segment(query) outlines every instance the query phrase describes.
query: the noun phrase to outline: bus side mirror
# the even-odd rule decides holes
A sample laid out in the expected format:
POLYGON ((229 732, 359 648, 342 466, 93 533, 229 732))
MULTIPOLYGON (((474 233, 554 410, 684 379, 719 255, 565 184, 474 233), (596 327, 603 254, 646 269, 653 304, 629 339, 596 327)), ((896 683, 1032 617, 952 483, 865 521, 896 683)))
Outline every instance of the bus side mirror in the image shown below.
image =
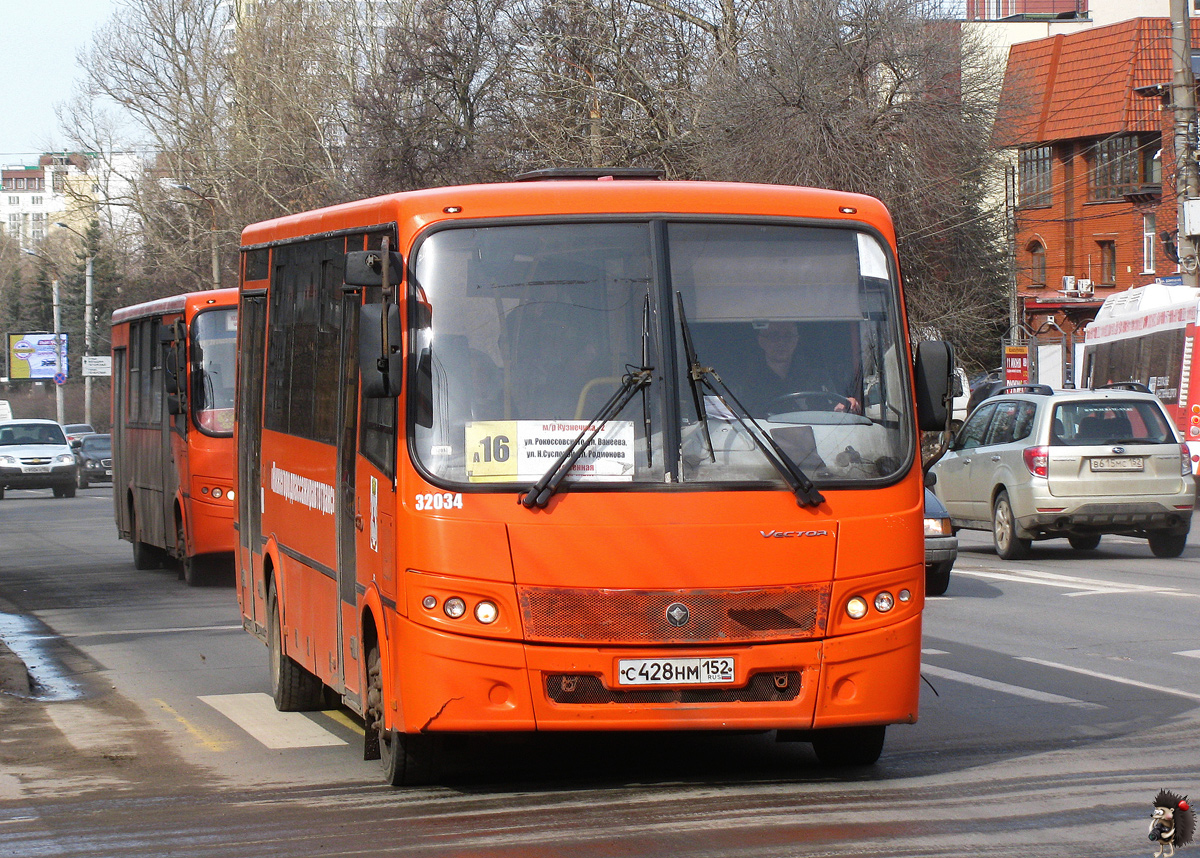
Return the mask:
POLYGON ((361 306, 359 323, 359 361, 362 384, 362 395, 366 398, 395 398, 401 391, 403 375, 402 341, 399 308, 396 304, 373 303, 361 306), (388 344, 385 352, 383 332, 384 315, 386 311, 388 344))
MULTIPOLYGON (((179 363, 178 352, 174 347, 166 351, 164 363, 165 377, 164 382, 167 395, 176 395, 180 393, 179 374, 179 363)), ((182 413, 177 411, 172 411, 171 414, 182 413)))
POLYGON ((952 382, 954 363, 952 346, 942 341, 924 341, 917 344, 914 373, 918 427, 922 431, 945 431, 949 416, 949 405, 952 398, 952 382))
MULTIPOLYGON (((383 252, 378 250, 370 251, 352 251, 345 254, 344 281, 349 286, 363 287, 382 286, 382 272, 383 252)), ((403 268, 403 259, 398 252, 390 251, 389 264, 389 277, 390 285, 395 286, 402 282, 403 268)))

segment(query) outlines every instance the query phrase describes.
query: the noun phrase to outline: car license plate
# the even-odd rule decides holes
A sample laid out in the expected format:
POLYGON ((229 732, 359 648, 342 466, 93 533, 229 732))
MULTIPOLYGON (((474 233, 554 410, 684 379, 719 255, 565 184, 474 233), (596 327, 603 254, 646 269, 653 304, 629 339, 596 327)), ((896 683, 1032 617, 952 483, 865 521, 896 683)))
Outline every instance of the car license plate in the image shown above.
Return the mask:
POLYGON ((703 658, 621 659, 618 663, 618 685, 677 685, 723 683, 733 683, 735 676, 735 660, 732 656, 703 658))
POLYGON ((106 474, 104 475, 111 477, 112 473, 111 469, 106 469, 104 473, 106 474))
POLYGON ((1090 459, 1090 466, 1092 471, 1142 471, 1144 467, 1143 457, 1094 457, 1090 459))
POLYGON ((22 470, 24 474, 48 474, 51 472, 51 468, 48 464, 44 466, 24 466, 22 470))

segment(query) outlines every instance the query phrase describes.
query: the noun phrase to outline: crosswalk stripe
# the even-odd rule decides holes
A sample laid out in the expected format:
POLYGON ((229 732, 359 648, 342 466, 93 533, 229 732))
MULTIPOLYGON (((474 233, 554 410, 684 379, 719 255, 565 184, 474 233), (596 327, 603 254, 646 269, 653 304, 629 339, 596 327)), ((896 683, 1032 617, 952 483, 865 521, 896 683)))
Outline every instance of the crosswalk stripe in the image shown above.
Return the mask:
POLYGON ((271 697, 264 693, 233 694, 200 696, 200 700, 224 715, 269 749, 305 748, 344 745, 349 744, 300 712, 281 712, 277 710, 271 697))
POLYGON ((1079 708, 1092 709, 1104 708, 1103 706, 1060 695, 1008 684, 932 665, 922 664, 920 672, 930 675, 1032 700, 1039 702, 1069 705, 1079 708))

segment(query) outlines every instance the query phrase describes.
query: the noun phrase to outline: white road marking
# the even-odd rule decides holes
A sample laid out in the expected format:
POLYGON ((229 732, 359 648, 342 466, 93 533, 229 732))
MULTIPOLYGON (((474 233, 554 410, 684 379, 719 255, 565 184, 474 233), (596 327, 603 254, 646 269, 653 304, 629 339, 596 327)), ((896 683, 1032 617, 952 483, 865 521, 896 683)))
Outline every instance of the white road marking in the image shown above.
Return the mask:
POLYGON ((922 648, 922 655, 946 655, 949 653, 943 650, 931 648, 922 648))
POLYGON ((1200 650, 1191 650, 1189 651, 1182 651, 1173 653, 1177 655, 1196 658, 1200 658, 1200 650))
POLYGON ((963 683, 990 690, 1021 697, 1039 702, 1073 706, 1077 708, 1093 709, 1106 708, 1099 705, 1064 696, 1000 682, 953 670, 932 665, 922 664, 921 672, 927 674, 963 683))
POLYGON ((81 702, 49 704, 45 710, 60 732, 75 749, 86 757, 101 757, 120 758, 136 756, 137 744, 137 726, 126 719, 114 716, 81 702))
POLYGON ((195 632, 243 630, 243 625, 220 625, 197 627, 183 627, 110 630, 91 632, 71 633, 46 637, 61 637, 73 639, 106 637, 130 635, 149 635, 187 633, 195 632))
POLYGON ((1200 593, 1185 592, 1173 587, 1158 587, 1125 582, 1121 583, 1059 574, 1030 569, 997 570, 985 567, 977 569, 967 568, 955 568, 955 574, 982 578, 1055 587, 1074 591, 1063 595, 1076 596, 1125 594, 1146 594, 1167 595, 1173 598, 1200 598, 1200 593))
POLYGON ((1018 660, 1039 665, 1063 670, 1109 681, 1196 701, 1200 701, 1200 694, 1181 690, 1177 688, 1156 685, 1059 663, 1028 657, 1017 657, 1018 660))
POLYGON ((199 699, 220 712, 268 748, 275 749, 321 747, 349 744, 299 712, 281 712, 276 709, 271 697, 264 693, 233 694, 200 696, 199 699))

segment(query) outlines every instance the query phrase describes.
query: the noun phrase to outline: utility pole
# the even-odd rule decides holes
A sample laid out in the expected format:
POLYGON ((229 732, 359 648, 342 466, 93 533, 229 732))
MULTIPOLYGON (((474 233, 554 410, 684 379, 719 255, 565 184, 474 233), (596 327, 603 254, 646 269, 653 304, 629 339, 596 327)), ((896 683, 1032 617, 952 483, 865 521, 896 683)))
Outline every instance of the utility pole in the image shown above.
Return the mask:
MULTIPOLYGON (((86 258, 85 281, 85 317, 84 321, 85 355, 90 357, 92 353, 93 301, 93 268, 94 256, 90 254, 86 258)), ((84 408, 85 406, 84 422, 92 426, 92 378, 90 374, 84 373, 85 399, 84 408)))
POLYGON ((1178 249, 1183 285, 1195 287, 1200 286, 1200 260, 1197 255, 1196 243, 1189 233, 1200 234, 1200 223, 1188 223, 1189 201, 1200 200, 1200 177, 1197 173, 1195 146, 1196 118, 1195 81, 1191 66, 1191 45, 1188 0, 1170 0, 1172 31, 1171 51, 1173 76, 1172 83, 1173 129, 1176 172, 1177 219, 1179 224, 1178 249))
MULTIPOLYGON (((56 275, 52 281, 52 312, 56 365, 56 376, 64 374, 64 365, 62 341, 59 279, 56 275)), ((59 383, 56 377, 55 383, 56 405, 56 420, 60 425, 64 423, 65 410, 64 403, 64 385, 59 383)))

